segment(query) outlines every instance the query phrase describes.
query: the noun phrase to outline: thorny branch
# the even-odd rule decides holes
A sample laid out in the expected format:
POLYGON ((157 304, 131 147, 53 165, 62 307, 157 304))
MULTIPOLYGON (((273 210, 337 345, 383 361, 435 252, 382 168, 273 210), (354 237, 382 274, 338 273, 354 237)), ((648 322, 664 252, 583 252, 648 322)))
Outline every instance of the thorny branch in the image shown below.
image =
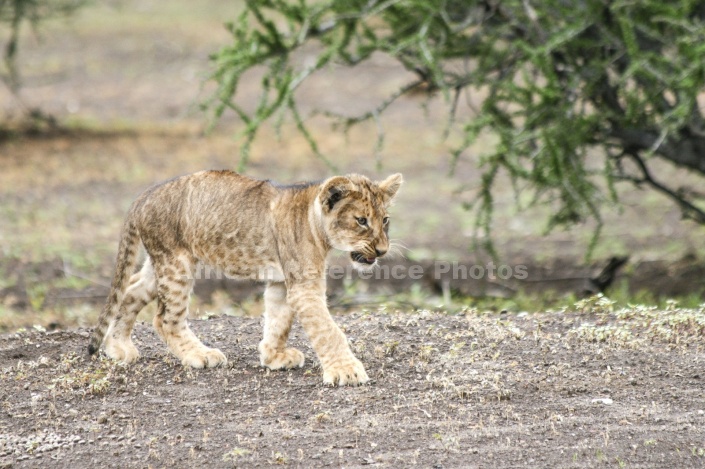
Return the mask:
POLYGON ((630 181, 637 185, 647 184, 659 192, 664 194, 676 202, 682 209, 684 218, 691 219, 700 224, 705 224, 705 211, 701 209, 685 198, 682 190, 677 191, 670 188, 655 179, 652 175, 646 163, 640 155, 635 151, 628 150, 618 157, 628 156, 636 165, 639 170, 640 174, 636 176, 627 175, 622 172, 616 176, 619 178, 630 181))

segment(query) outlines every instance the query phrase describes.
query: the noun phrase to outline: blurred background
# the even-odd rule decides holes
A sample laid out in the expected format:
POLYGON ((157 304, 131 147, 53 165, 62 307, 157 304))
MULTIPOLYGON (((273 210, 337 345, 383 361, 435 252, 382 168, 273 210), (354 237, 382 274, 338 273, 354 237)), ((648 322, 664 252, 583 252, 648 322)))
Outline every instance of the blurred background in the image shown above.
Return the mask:
MULTIPOLYGON (((428 265, 439 260, 484 265, 489 261, 512 266, 527 265, 528 280, 487 278, 472 282, 432 278, 391 282, 349 279, 331 284, 331 304, 337 312, 386 304, 399 309, 438 308, 454 311, 466 308, 514 312, 549 309, 601 290, 621 302, 661 303, 672 297, 686 304, 700 304, 703 291, 703 227, 683 218, 679 206, 659 193, 630 185, 618 186, 620 205, 607 203, 602 209, 603 231, 595 248, 589 249, 596 222, 589 220, 546 232, 546 220, 555 207, 519 205, 511 178, 500 175, 493 189, 492 237, 496 258, 483 248, 485 232, 477 229, 473 212, 468 210, 481 186, 481 157, 497 140, 489 134, 474 140, 456 160, 451 155, 463 137, 447 131, 449 99, 421 87, 400 97, 377 119, 366 120, 344 132, 326 114, 356 116, 370 112, 418 76, 385 54, 375 54, 353 67, 330 63, 306 78, 296 92, 299 113, 323 158, 316 156, 308 139, 290 115, 264 122, 252 141, 243 166, 244 122, 234 111, 213 119, 212 104, 203 109, 218 89, 211 57, 234 40, 224 23, 235 20, 245 10, 244 2, 209 0, 199 2, 122 0, 103 2, 66 2, 64 11, 37 10, 34 22, 25 20, 13 37, 11 2, 0 3, 0 33, 5 55, 0 96, 0 331, 35 325, 47 328, 92 324, 108 291, 123 217, 137 194, 158 181, 203 169, 242 168, 245 174, 287 183, 326 177, 338 173, 358 172, 380 179, 393 172, 402 172, 406 181, 393 209, 392 237, 406 245, 405 258, 386 261, 428 265), (594 287, 602 272, 609 282, 594 287)), ((191 314, 260 314, 259 286, 220 280, 198 284, 191 314)), ((267 67, 255 65, 240 78, 235 96, 240 107, 250 113, 257 108, 267 67)), ((698 178, 656 161, 652 171, 663 180, 683 182, 697 188, 698 178)), ((486 96, 480 91, 463 96, 457 115, 471 120, 486 96)), ((289 60, 304 67, 318 60, 322 46, 307 42, 289 60)), ((339 254, 332 262, 346 262, 339 254)))

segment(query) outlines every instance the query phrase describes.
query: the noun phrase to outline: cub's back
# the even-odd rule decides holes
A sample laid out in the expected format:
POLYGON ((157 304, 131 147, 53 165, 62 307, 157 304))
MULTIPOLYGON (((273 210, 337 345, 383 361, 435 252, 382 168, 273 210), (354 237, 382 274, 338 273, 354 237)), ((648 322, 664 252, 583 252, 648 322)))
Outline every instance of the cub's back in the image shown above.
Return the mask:
POLYGON ((231 171, 204 171, 172 179, 149 189, 138 198, 133 205, 131 212, 146 248, 187 248, 224 245, 232 247, 249 243, 266 242, 271 228, 270 202, 277 192, 268 181, 255 180, 231 171))

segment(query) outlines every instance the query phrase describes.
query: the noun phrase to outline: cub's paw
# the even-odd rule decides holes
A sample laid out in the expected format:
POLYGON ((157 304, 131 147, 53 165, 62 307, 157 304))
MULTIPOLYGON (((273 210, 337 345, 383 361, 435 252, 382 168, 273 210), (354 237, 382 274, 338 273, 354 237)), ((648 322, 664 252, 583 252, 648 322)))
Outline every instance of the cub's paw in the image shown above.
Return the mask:
POLYGON ((260 362, 262 366, 274 370, 300 368, 304 366, 305 358, 302 352, 294 348, 287 348, 282 351, 278 351, 264 350, 261 346, 260 351, 260 362))
POLYGON ((199 347, 182 354, 181 361, 182 359, 182 365, 200 369, 201 368, 211 368, 227 364, 227 359, 223 353, 219 350, 214 348, 199 347))
POLYGON ((361 385, 369 381, 369 378, 361 362, 354 357, 352 360, 346 361, 324 368, 323 379, 324 383, 335 386, 342 386, 347 385, 356 386, 361 385))
POLYGON ((114 360, 121 361, 128 364, 136 361, 139 357, 139 353, 137 349, 129 339, 121 341, 109 337, 106 339, 105 350, 106 355, 114 360))

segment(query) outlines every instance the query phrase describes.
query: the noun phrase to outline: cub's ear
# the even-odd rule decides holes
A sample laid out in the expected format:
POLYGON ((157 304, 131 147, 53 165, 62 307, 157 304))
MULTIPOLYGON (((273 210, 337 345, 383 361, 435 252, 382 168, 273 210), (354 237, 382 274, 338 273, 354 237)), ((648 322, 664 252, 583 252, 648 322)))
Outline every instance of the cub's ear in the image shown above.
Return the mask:
POLYGON ((397 173, 390 176, 384 180, 378 183, 378 185, 385 195, 386 203, 389 203, 394 197, 403 183, 403 177, 401 173, 397 173))
POLYGON ((342 176, 336 176, 325 181, 319 195, 319 199, 323 207, 328 211, 332 210, 335 205, 342 199, 348 195, 352 187, 351 181, 347 178, 342 176))

